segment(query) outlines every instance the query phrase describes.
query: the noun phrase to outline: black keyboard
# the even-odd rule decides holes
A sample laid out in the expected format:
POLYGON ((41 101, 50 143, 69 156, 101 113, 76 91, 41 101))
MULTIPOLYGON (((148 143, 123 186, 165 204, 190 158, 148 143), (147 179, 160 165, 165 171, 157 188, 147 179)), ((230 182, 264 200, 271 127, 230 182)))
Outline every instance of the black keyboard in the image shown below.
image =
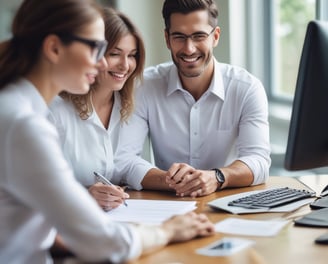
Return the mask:
POLYGON ((258 193, 252 194, 233 200, 228 203, 229 206, 236 206, 250 208, 271 208, 284 205, 290 203, 307 198, 315 197, 315 192, 305 190, 295 189, 287 187, 281 188, 276 188, 265 191, 262 191, 258 193))

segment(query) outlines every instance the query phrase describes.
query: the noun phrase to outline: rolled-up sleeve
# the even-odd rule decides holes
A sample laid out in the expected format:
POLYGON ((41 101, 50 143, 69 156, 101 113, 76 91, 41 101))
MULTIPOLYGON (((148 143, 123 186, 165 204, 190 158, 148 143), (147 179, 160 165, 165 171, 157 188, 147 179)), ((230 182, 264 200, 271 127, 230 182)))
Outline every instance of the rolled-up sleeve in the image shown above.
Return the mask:
POLYGON ((244 99, 242 112, 239 129, 239 135, 237 141, 237 147, 239 155, 238 159, 244 162, 250 168, 253 173, 254 177, 253 185, 264 183, 269 178, 269 168, 271 164, 270 153, 269 131, 268 114, 268 104, 266 95, 263 87, 260 82, 254 82, 254 84, 248 89, 244 99))

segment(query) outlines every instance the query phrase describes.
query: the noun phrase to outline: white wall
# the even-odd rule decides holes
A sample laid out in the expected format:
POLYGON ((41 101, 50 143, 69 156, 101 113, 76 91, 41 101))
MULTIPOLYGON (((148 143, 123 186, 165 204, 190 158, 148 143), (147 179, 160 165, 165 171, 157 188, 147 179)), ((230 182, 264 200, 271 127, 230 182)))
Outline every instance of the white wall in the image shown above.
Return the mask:
POLYGON ((170 56, 169 52, 166 47, 165 43, 164 34, 164 23, 161 14, 161 10, 163 1, 155 0, 118 0, 117 3, 117 8, 126 14, 137 26, 141 32, 144 39, 146 50, 146 66, 153 65, 169 60, 170 60, 170 56))
MULTIPOLYGON (((164 36, 164 23, 161 12, 163 0, 117 0, 117 8, 129 16, 132 21, 137 25, 144 39, 146 48, 146 66, 157 64, 171 59, 170 54, 166 46, 164 36)), ((219 25, 221 28, 221 36, 219 44, 214 50, 214 54, 219 61, 229 63, 245 66, 245 56, 246 48, 244 39, 245 39, 243 27, 244 20, 243 9, 245 4, 245 0, 216 0, 219 10, 219 25)), ((9 0, 11 1, 0 0, 0 40, 4 39, 9 37, 11 19, 17 7, 23 0, 9 0)))
POLYGON ((11 1, 0 0, 0 41, 7 39, 11 36, 11 30, 12 18, 14 15, 16 11, 17 7, 23 1, 21 0, 9 0, 11 1))

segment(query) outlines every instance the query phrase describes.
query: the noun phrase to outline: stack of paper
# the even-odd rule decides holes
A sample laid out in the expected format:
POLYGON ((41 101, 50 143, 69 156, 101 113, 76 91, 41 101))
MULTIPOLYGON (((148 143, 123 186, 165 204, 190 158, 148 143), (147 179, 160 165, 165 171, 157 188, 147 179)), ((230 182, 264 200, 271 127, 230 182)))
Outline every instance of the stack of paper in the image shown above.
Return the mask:
POLYGON ((114 221, 127 222, 140 223, 147 224, 158 225, 173 216, 186 213, 196 209, 196 201, 181 201, 159 200, 132 199, 129 199, 125 202, 127 202, 128 206, 121 205, 121 206, 108 212, 109 217, 114 221))

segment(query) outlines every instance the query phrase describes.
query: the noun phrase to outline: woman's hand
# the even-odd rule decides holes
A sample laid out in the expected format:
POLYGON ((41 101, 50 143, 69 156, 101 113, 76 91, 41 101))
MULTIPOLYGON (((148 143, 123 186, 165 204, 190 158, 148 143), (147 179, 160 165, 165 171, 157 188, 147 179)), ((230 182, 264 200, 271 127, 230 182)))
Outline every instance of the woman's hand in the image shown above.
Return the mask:
POLYGON ((166 221, 162 224, 162 228, 168 237, 169 243, 176 242, 180 242, 187 241, 193 238, 200 236, 207 236, 215 234, 215 228, 212 222, 211 223, 205 214, 198 214, 194 212, 189 213, 175 216, 166 221))
POLYGON ((105 185, 99 182, 98 182, 93 185, 89 187, 88 191, 94 198, 103 210, 108 211, 112 209, 116 208, 119 206, 123 203, 125 199, 129 198, 129 194, 125 193, 123 188, 119 186, 113 185, 105 185))

